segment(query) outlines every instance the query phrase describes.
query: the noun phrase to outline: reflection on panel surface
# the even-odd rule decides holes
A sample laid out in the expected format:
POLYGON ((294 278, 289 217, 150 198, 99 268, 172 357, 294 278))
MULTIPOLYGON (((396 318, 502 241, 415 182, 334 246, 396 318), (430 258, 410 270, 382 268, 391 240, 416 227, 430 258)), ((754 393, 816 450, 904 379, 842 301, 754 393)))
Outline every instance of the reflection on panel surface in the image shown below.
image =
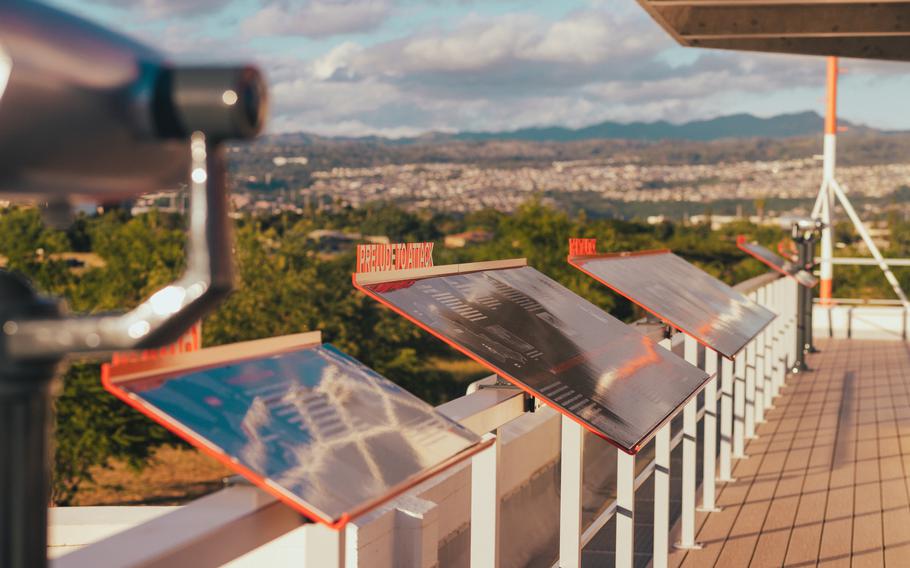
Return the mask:
POLYGON ((436 412, 432 407, 330 345, 320 345, 276 355, 181 373, 177 376, 153 376, 116 383, 113 388, 154 410, 166 426, 190 431, 190 441, 201 438, 261 478, 300 511, 329 523, 363 511, 479 442, 479 437, 436 412))
POLYGON ((793 278, 801 285, 808 288, 814 287, 818 283, 818 279, 809 272, 800 268, 796 265, 763 246, 756 243, 745 242, 744 240, 740 240, 737 244, 740 249, 754 257, 778 272, 793 278))
POLYGON ((575 257, 570 258, 570 263, 667 322, 730 359, 772 321, 775 314, 667 250, 641 253, 575 257))
POLYGON ((527 389, 562 412, 575 416, 587 427, 627 451, 634 452, 644 440, 706 381, 706 374, 531 267, 522 267, 455 274, 358 286, 366 292, 480 361, 499 374, 527 389))

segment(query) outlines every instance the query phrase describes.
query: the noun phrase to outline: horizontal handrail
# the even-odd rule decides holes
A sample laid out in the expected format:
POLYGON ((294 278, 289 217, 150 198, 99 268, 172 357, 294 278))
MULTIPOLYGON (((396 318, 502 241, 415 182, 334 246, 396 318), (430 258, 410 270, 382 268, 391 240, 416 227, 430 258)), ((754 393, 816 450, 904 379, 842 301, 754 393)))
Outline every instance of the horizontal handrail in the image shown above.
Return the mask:
MULTIPOLYGON (((881 264, 874 258, 858 257, 832 257, 830 260, 831 264, 838 265, 878 266, 881 264)), ((905 267, 910 266, 910 258, 890 258, 886 257, 883 259, 889 266, 896 267, 905 267)), ((816 264, 819 264, 824 260, 820 257, 815 257, 816 264)))
MULTIPOLYGON (((836 305, 840 304, 845 305, 859 305, 882 306, 898 306, 902 308, 903 304, 900 300, 894 299, 882 299, 860 298, 835 298, 830 301, 831 305, 836 305)), ((814 304, 821 305, 826 305, 818 298, 813 299, 814 304)))

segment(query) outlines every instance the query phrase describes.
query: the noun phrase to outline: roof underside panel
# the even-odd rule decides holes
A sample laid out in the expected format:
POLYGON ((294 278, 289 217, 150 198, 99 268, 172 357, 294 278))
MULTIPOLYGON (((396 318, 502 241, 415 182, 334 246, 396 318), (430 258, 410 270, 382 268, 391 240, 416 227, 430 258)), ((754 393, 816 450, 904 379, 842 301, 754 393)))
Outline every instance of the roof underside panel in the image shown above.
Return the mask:
POLYGON ((639 0, 640 4, 680 43, 687 46, 742 50, 910 61, 910 1, 877 1, 821 0, 796 2, 784 0, 639 0))

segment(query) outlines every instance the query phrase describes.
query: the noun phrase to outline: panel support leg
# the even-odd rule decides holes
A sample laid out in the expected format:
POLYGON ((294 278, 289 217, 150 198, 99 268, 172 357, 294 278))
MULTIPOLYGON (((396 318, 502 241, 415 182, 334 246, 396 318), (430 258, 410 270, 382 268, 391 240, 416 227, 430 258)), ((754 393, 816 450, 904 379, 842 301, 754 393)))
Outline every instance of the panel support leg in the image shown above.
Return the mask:
POLYGON ((756 390, 756 342, 754 339, 746 345, 745 392, 745 438, 750 439, 755 438, 755 412, 756 390))
POLYGON ((562 415, 561 447, 560 516, 559 568, 580 568, 581 562, 583 463, 583 427, 572 419, 562 415))
POLYGON ((499 567, 499 530, 500 502, 498 496, 498 476, 501 446, 498 436, 488 433, 483 439, 496 438, 492 445, 472 458, 471 511, 470 529, 471 546, 470 544, 471 566, 499 567))
POLYGON ((741 459, 745 457, 744 450, 745 430, 744 432, 746 411, 745 392, 746 359, 745 353, 740 352, 735 360, 734 367, 733 431, 733 458, 741 459))
POLYGON ((733 402, 734 365, 733 361, 722 357, 720 374, 721 390, 721 415, 720 438, 719 473, 718 481, 728 482, 735 481, 732 477, 732 447, 734 418, 733 414, 734 400, 733 402))
POLYGON ((617 486, 616 509, 616 546, 615 567, 620 568, 632 568, 634 564, 634 498, 635 456, 617 449, 617 486))
POLYGON ((695 542, 696 473, 697 411, 697 398, 693 398, 684 408, 683 413, 684 418, 683 431, 682 496, 680 523, 681 527, 680 540, 674 547, 684 549, 698 549, 702 546, 695 542))
POLYGON ((654 505, 653 559, 652 568, 667 568, 668 564, 670 489, 670 434, 671 426, 668 422, 656 433, 655 442, 654 505))
POLYGON ((715 375, 707 384, 705 388, 703 446, 702 506, 699 510, 709 512, 718 511, 715 502, 716 489, 715 485, 717 448, 716 442, 717 434, 717 391, 719 366, 718 365, 719 357, 718 352, 706 347, 705 362, 705 371, 711 375, 715 375))
POLYGON ((765 365, 765 353, 766 349, 764 335, 763 333, 758 335, 755 341, 755 359, 754 382, 754 413, 753 438, 755 435, 755 427, 765 421, 764 415, 765 411, 765 380, 766 376, 764 371, 765 365))

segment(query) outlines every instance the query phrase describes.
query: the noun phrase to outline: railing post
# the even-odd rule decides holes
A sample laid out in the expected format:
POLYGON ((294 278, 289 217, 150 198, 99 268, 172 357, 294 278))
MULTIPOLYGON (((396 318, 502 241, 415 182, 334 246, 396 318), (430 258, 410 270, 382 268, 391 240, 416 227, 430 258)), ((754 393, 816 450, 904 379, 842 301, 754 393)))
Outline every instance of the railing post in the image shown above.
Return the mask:
POLYGON ((746 356, 744 351, 741 351, 735 359, 734 368, 733 426, 733 438, 732 457, 740 459, 745 457, 744 451, 746 404, 745 398, 746 356))
POLYGON ((501 445, 497 434, 486 434, 484 440, 496 438, 492 445, 472 458, 471 475, 471 485, 470 554, 472 567, 486 567, 497 568, 499 564, 499 531, 500 503, 498 495, 499 477, 499 465, 501 454, 501 445))
MULTIPOLYGON (((697 435, 697 396, 693 396, 691 400, 685 405, 683 412, 683 432, 682 497, 680 522, 681 528, 680 541, 674 546, 685 549, 696 549, 702 547, 695 542, 696 475, 697 435)), ((685 360, 697 366, 698 358, 698 343, 690 335, 685 335, 685 360)))
MULTIPOLYGON (((764 333, 762 332, 755 337, 753 341, 755 346, 754 351, 754 360, 753 385, 754 411, 753 430, 752 435, 755 436, 755 425, 764 422, 764 397, 765 376, 764 372, 765 348, 764 333)), ((762 297, 760 289, 751 294, 752 301, 760 302, 762 297)))
POLYGON ((559 568, 580 568, 582 552, 582 505, 584 428, 578 423, 563 414, 561 421, 561 458, 559 568))
POLYGON ((786 304, 784 301, 784 279, 778 278, 774 285, 774 311, 777 312, 777 317, 774 321, 774 398, 777 398, 787 376, 787 332, 789 319, 787 316, 786 304))
MULTIPOLYGON (((775 340, 774 331, 775 318, 762 332, 763 354, 762 358, 763 364, 761 375, 763 379, 762 383, 763 401, 762 407, 763 411, 762 421, 764 421, 764 413, 773 408, 773 385, 775 361, 774 344, 775 340)), ((757 292, 761 303, 770 309, 773 302, 773 283, 764 286, 757 292)))
POLYGON ((721 413, 720 436, 719 472, 718 481, 727 482, 735 481, 732 477, 732 447, 734 418, 733 414, 734 400, 734 362, 724 357, 721 361, 721 371, 720 375, 721 385, 721 413))
POLYGON ((745 366, 745 439, 751 439, 755 437, 755 413, 756 391, 756 340, 752 339, 746 346, 745 351, 745 366))
MULTIPOLYGON (((755 347, 755 424, 758 425, 765 421, 765 333, 763 329, 754 339, 755 347)), ((756 302, 760 303, 764 297, 760 288, 752 294, 752 299, 756 302)), ((753 435, 755 435, 755 430, 753 426, 753 435)))
POLYGON ((621 450, 617 449, 617 485, 616 508, 616 538, 615 567, 620 568, 632 568, 634 564, 634 498, 635 456, 628 454, 621 450))
POLYGON ((669 544, 670 474, 670 442, 671 426, 669 422, 658 430, 655 439, 654 504, 653 559, 652 568, 667 568, 668 564, 669 544))
POLYGON ((715 477, 716 473, 717 403, 717 391, 719 366, 718 362, 719 354, 711 348, 705 347, 705 371, 710 375, 715 375, 708 382, 705 388, 704 405, 702 499, 701 511, 713 512, 718 510, 715 503, 716 483, 715 477))

